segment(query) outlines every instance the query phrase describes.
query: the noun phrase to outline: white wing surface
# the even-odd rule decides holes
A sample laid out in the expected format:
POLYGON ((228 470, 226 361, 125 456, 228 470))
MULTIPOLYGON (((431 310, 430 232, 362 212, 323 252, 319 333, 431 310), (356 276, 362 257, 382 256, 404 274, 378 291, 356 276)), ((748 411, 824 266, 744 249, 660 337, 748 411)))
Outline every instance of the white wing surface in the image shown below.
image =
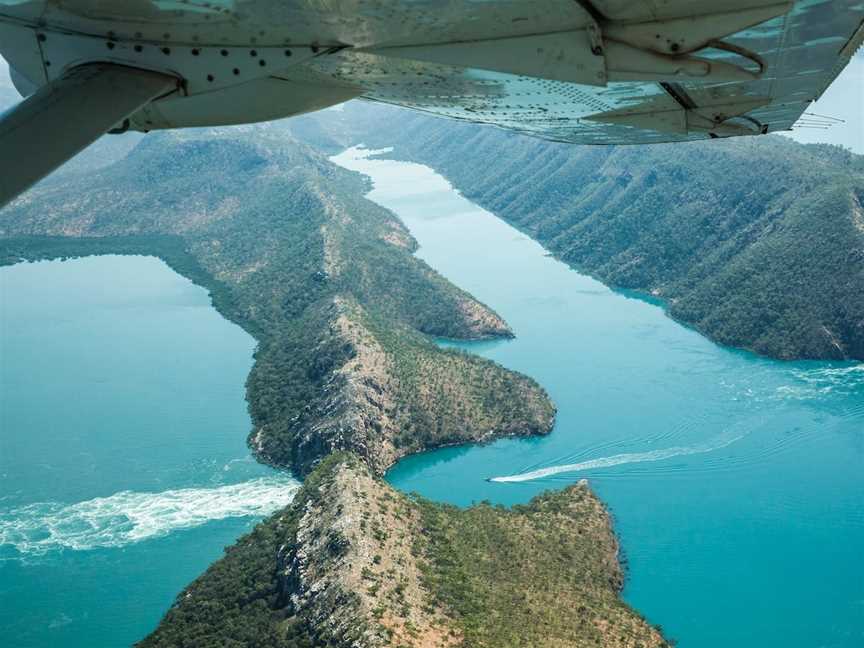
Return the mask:
MULTIPOLYGON (((144 130, 254 122, 299 114, 358 97, 498 126, 549 139, 586 144, 648 143, 759 134, 789 129, 838 75, 864 39, 864 0, 385 0, 125 0, 0 0, 0 53, 9 61, 17 87, 26 96, 43 87, 65 88, 64 78, 92 64, 126 67, 174 78, 174 89, 151 100, 125 102, 120 121, 117 110, 105 110, 103 128, 144 130)), ((0 166, 14 163, 21 153, 0 146, 0 166)))

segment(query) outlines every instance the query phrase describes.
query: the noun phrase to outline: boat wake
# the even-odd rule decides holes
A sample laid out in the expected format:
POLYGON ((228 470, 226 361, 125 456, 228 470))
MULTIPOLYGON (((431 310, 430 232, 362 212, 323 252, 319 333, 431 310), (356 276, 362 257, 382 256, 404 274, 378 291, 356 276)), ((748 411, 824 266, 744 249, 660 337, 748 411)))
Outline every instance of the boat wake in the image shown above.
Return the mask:
POLYGON ((531 471, 507 476, 493 477, 488 480, 492 482, 509 483, 530 481, 545 478, 563 473, 578 472, 627 464, 659 461, 675 457, 712 452, 728 446, 744 437, 746 433, 731 433, 727 432, 701 444, 686 446, 678 446, 637 453, 626 453, 593 459, 577 463, 564 464, 536 469, 531 471))
POLYGON ((106 497, 70 504, 52 502, 38 503, 0 512, 0 550, 12 549, 18 554, 40 555, 61 549, 84 550, 99 548, 114 548, 167 535, 176 530, 193 528, 215 520, 237 517, 268 515, 290 503, 301 484, 287 475, 273 475, 235 484, 209 488, 193 488, 170 490, 159 493, 122 491, 106 497))

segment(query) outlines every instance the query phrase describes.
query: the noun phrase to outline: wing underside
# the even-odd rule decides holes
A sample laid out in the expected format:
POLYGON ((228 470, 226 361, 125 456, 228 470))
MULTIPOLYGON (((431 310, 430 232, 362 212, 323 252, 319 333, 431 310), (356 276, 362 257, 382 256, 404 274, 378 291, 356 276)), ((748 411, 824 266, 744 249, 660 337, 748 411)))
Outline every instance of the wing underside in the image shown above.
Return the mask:
MULTIPOLYGON (((436 45, 437 52, 423 54, 422 48, 384 47, 367 53, 346 48, 335 55, 313 61, 309 68, 295 71, 358 84, 367 99, 399 105, 448 117, 492 124, 542 138, 585 144, 631 144, 702 139, 712 136, 758 134, 790 129, 813 101, 819 97, 847 64, 864 39, 864 3, 829 0, 805 0, 783 8, 778 16, 729 34, 712 39, 688 57, 724 64, 720 75, 673 74, 664 79, 661 59, 659 72, 652 73, 650 60, 632 81, 609 72, 603 85, 563 80, 555 70, 539 69, 532 74, 525 60, 533 45, 550 48, 548 41, 535 37, 498 41, 498 64, 493 52, 481 66, 472 66, 470 50, 477 43, 463 44, 449 57, 445 55, 446 46, 436 45), (529 51, 520 53, 519 61, 507 62, 505 52, 521 39, 529 51), (737 80, 733 68, 743 72, 737 80), (464 53, 464 65, 456 64, 464 53)), ((627 24, 630 20, 662 26, 664 16, 680 16, 700 10, 699 3, 604 0, 594 0, 593 7, 610 24, 627 24), (654 10, 660 4, 668 11, 666 15, 654 10)), ((712 10, 742 14, 756 3, 715 3, 712 10)), ((584 21, 566 24, 558 39, 579 39, 584 21)), ((579 8, 576 2, 556 3, 560 16, 579 8)), ((710 13, 705 21, 709 26, 723 21, 710 13)))
MULTIPOLYGON (((9 61, 17 87, 25 96, 45 87, 64 87, 69 74, 93 64, 127 67, 173 77, 176 89, 137 108, 119 122, 102 126, 144 130, 229 124, 269 120, 315 110, 356 97, 398 105, 456 119, 485 123, 548 139, 585 144, 647 143, 757 134, 789 129, 837 76, 864 40, 864 0, 344 0, 133 0, 115 3, 102 0, 0 0, 0 52, 9 61)), ((107 121, 116 111, 99 111, 107 121)))

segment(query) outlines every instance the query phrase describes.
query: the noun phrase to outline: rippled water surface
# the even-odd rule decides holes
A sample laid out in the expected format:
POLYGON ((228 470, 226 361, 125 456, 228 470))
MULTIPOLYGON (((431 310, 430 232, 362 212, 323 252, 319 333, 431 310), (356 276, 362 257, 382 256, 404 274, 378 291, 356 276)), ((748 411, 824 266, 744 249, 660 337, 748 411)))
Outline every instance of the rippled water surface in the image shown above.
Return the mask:
POLYGON ((244 441, 250 425, 244 398, 244 382, 252 362, 253 339, 212 309, 206 291, 189 283, 155 258, 103 256, 60 262, 44 262, 0 268, 0 646, 19 648, 127 646, 150 631, 179 592, 259 517, 289 503, 297 483, 260 465, 250 458, 244 441))
POLYGON ((630 568, 625 598, 687 648, 859 648, 864 640, 864 365, 847 363, 777 362, 718 346, 666 317, 659 304, 609 289, 546 255, 540 245, 465 199, 428 167, 370 157, 368 151, 352 148, 334 161, 372 176, 375 186, 369 197, 398 213, 420 243, 419 257, 499 312, 513 326, 517 340, 463 346, 538 379, 560 408, 555 430, 547 438, 502 441, 481 447, 449 448, 402 460, 387 477, 397 487, 461 505, 485 499, 503 503, 523 502, 539 492, 586 477, 612 510, 630 568))

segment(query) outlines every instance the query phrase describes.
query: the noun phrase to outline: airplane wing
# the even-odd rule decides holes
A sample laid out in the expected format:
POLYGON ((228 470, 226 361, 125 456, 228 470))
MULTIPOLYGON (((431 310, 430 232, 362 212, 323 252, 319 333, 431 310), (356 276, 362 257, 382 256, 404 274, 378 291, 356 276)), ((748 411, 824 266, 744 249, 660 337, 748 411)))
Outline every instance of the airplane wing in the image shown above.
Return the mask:
POLYGON ((338 58, 316 63, 330 74, 360 80, 368 98, 453 117, 492 124, 545 138, 581 144, 631 144, 703 139, 714 136, 762 134, 792 128, 810 103, 817 100, 847 64, 864 39, 864 1, 811 0, 786 3, 625 0, 594 0, 580 3, 558 3, 563 14, 575 4, 586 12, 578 19, 555 21, 564 32, 441 45, 383 47, 368 56, 348 49, 338 58))
POLYGON ((759 134, 789 129, 845 66, 864 39, 864 0, 347 0, 336 2, 309 0, 0 0, 0 53, 9 61, 16 87, 29 98, 0 121, 0 206, 109 128, 143 130, 246 123, 300 114, 359 97, 465 120, 486 123, 545 138, 582 144, 631 144, 759 134))

